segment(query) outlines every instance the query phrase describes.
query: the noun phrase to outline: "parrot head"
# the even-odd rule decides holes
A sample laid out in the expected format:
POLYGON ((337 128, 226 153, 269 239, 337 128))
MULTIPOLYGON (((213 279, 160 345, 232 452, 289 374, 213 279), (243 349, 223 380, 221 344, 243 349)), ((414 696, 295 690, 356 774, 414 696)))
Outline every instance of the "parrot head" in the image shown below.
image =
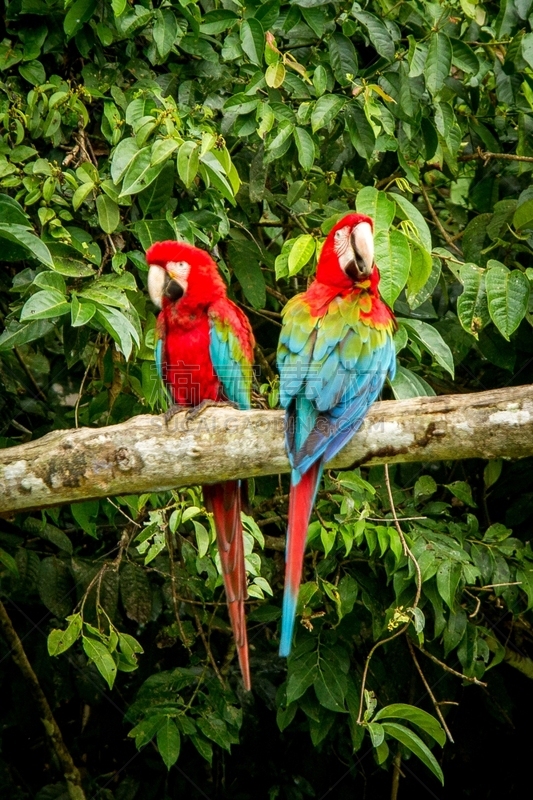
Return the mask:
POLYGON ((317 267, 317 280, 324 284, 344 287, 368 281, 375 270, 374 259, 373 222, 371 218, 362 214, 353 213, 345 216, 331 229, 322 248, 317 267))
POLYGON ((182 301, 191 306, 206 306, 225 295, 225 286, 214 261, 207 252, 191 245, 176 241, 155 242, 148 250, 146 256, 149 267, 148 278, 148 289, 150 297, 155 306, 160 309, 170 306, 174 306, 182 301))

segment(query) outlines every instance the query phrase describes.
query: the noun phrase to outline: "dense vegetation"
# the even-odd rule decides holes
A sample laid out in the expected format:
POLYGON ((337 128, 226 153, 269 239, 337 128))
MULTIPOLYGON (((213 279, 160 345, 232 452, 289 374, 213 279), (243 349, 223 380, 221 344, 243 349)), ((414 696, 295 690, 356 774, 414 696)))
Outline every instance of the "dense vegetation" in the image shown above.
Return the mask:
MULTIPOLYGON (((530 291, 533 238, 533 3, 529 0, 424 2, 415 0, 334 1, 142 0, 5 0, 5 38, 0 45, 0 318, 0 447, 26 442, 53 429, 113 424, 159 408, 164 401, 153 369, 154 310, 147 299, 145 249, 154 241, 177 237, 214 251, 233 297, 250 315, 258 342, 255 404, 277 406, 275 355, 282 306, 312 275, 322 238, 342 214, 354 207, 374 217, 383 296, 398 315, 399 374, 387 395, 402 398, 533 383, 530 291)), ((398 788, 415 796, 438 796, 441 768, 454 796, 489 798, 518 789, 528 763, 533 591, 533 552, 530 546, 533 463, 524 461, 412 465, 384 468, 327 474, 311 529, 296 646, 287 666, 277 655, 288 481, 274 478, 251 481, 251 513, 245 518, 253 695, 243 694, 223 598, 212 526, 198 490, 111 498, 14 516, 0 524, 1 596, 82 776, 87 797, 123 800, 174 797, 291 798, 396 795, 398 788), (509 765, 502 784, 485 766, 491 759, 509 765), (392 639, 374 652, 362 687, 364 665, 375 641, 392 639), (438 715, 457 741, 448 745, 438 715)), ((0 639, 2 684, 0 792, 16 800, 67 798, 60 767, 25 680, 0 639)))

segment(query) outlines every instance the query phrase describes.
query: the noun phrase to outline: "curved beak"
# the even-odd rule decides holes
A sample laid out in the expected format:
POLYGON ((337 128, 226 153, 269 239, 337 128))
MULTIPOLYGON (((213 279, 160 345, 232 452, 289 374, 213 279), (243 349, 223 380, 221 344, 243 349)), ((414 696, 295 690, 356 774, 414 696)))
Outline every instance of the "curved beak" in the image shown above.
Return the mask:
POLYGON ((370 276, 374 263, 374 246, 372 228, 368 222, 361 222, 352 230, 350 239, 354 254, 355 260, 355 264, 359 278, 370 276))
POLYGON ((163 292, 164 296, 172 302, 176 302, 182 297, 184 293, 184 289, 178 281, 173 278, 169 278, 167 274, 167 280, 163 292))
POLYGON ((165 297, 171 302, 175 302, 181 298, 184 293, 184 289, 176 279, 169 276, 166 270, 158 265, 150 265, 148 275, 148 289, 151 300, 157 308, 161 309, 163 302, 163 297, 165 297))

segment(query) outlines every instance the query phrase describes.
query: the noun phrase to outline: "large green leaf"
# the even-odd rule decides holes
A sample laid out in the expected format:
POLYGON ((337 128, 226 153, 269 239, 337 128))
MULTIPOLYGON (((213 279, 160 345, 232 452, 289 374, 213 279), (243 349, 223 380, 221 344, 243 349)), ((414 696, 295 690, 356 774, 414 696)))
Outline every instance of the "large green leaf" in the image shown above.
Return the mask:
POLYGON ((480 331, 487 325, 490 319, 485 282, 485 271, 471 263, 465 263, 460 270, 460 276, 463 286, 463 291, 457 301, 457 308, 458 316, 462 326, 477 339, 480 331))
POLYGON ((179 731, 173 719, 167 716, 157 731, 157 746, 163 760, 169 770, 179 757, 181 740, 179 731))
POLYGON ((406 727, 396 723, 384 722, 382 724, 386 734, 396 739, 421 760, 439 780, 444 785, 444 779, 442 770, 434 756, 429 749, 418 736, 406 727))
POLYGON ((140 150, 134 155, 127 168, 123 178, 122 187, 119 197, 123 197, 137 193, 145 189, 154 181, 161 171, 164 165, 164 160, 154 165, 151 162, 151 147, 147 146, 140 150))
POLYGON ((434 739, 443 747, 447 738, 444 730, 436 718, 422 709, 415 706, 401 703, 395 703, 387 706, 377 712, 373 718, 374 722, 385 719, 403 719, 413 723, 434 739))
POLYGON ((377 52, 387 60, 392 61, 395 55, 395 45, 385 24, 376 16, 366 11, 357 11, 354 15, 356 19, 360 21, 368 31, 368 35, 377 52))
POLYGON ((375 254, 375 260, 380 272, 381 279, 380 284, 380 293, 387 304, 392 308, 401 291, 406 284, 409 274, 411 259, 411 253, 408 241, 400 231, 379 230, 374 238, 375 254))
POLYGON ((431 35, 425 67, 426 85, 433 96, 442 89, 444 82, 450 73, 452 60, 452 49, 450 41, 447 35, 441 32, 435 32, 431 35))
POLYGON ((103 193, 96 198, 96 203, 99 225, 105 233, 110 234, 117 228, 120 222, 120 214, 118 205, 108 196, 103 193))
POLYGON ((334 32, 329 39, 329 54, 331 63, 336 79, 341 86, 348 86, 358 72, 358 65, 356 52, 352 41, 346 36, 339 32, 334 32))
POLYGON ((449 372, 452 377, 454 376, 454 363, 452 354, 450 348, 441 335, 433 326, 420 320, 403 318, 398 320, 399 324, 406 328, 409 334, 425 348, 430 353, 437 363, 449 372))
POLYGON ((376 233, 381 233, 387 230, 391 225, 394 219, 396 211, 394 202, 390 200, 385 192, 379 191, 373 187, 368 186, 361 189, 358 193, 356 199, 356 205, 357 211, 371 217, 374 222, 374 229, 376 233))
POLYGON ((244 19, 241 26, 240 35, 242 48, 252 63, 259 65, 262 63, 264 44, 264 32, 261 23, 255 18, 244 19))
POLYGON ((255 308, 264 308, 266 301, 266 287, 265 280, 260 266, 257 247, 251 243, 234 241, 229 243, 228 248, 229 263, 233 270, 242 288, 244 294, 249 303, 255 308))
POLYGON ((311 136, 304 128, 296 127, 294 130, 294 138, 297 146, 299 163, 306 172, 313 166, 315 158, 315 148, 313 140, 311 136))
POLYGON ((48 267, 53 267, 53 262, 48 247, 34 234, 27 229, 27 225, 9 222, 0 222, 0 239, 6 239, 19 245, 26 249, 32 256, 48 267))
POLYGON ((82 638, 83 648, 89 659, 93 662, 100 673, 106 681, 110 689, 112 688, 116 677, 117 669, 115 662, 111 654, 105 645, 100 641, 96 639, 83 636, 82 638))
POLYGON ((20 314, 20 319, 22 322, 31 320, 46 319, 60 316, 70 312, 70 305, 64 295, 53 288, 39 291, 27 300, 20 314))
POLYGON ((510 270, 497 262, 492 261, 488 263, 489 268, 485 275, 485 280, 489 312, 492 320, 504 338, 509 340, 510 336, 518 327, 527 312, 530 292, 530 284, 525 274, 518 269, 510 270))
POLYGON ((312 129, 314 133, 321 128, 326 126, 337 116, 344 106, 346 101, 342 96, 328 94, 320 97, 317 101, 312 111, 311 118, 312 129))

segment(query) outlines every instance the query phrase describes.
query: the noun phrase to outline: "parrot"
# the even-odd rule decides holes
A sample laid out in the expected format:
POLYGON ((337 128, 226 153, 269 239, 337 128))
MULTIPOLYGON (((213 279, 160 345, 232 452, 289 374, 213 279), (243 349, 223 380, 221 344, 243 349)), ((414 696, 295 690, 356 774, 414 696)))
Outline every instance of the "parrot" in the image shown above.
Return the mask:
MULTIPOLYGON (((147 282, 150 299, 160 311, 157 320, 156 364, 159 374, 169 389, 177 409, 189 407, 189 414, 196 415, 207 405, 230 404, 242 409, 250 409, 254 338, 248 318, 227 296, 224 282, 213 259, 207 252, 189 244, 176 241, 155 242, 147 251, 146 257, 149 268, 147 282)), ((202 487, 206 507, 213 515, 229 614, 245 689, 249 691, 251 687, 244 601, 247 597, 247 587, 241 514, 242 498, 241 481, 233 480, 202 487)))
POLYGON ((379 272, 374 260, 373 220, 365 215, 351 212, 336 223, 327 236, 318 259, 315 279, 306 291, 291 298, 283 309, 283 322, 277 353, 277 360, 280 376, 280 402, 285 411, 285 441, 291 468, 286 553, 286 567, 279 655, 287 658, 291 650, 298 592, 301 579, 308 524, 325 463, 331 460, 359 429, 369 408, 379 396, 387 376, 392 380, 397 369, 393 336, 396 326, 394 315, 379 295, 379 272))

